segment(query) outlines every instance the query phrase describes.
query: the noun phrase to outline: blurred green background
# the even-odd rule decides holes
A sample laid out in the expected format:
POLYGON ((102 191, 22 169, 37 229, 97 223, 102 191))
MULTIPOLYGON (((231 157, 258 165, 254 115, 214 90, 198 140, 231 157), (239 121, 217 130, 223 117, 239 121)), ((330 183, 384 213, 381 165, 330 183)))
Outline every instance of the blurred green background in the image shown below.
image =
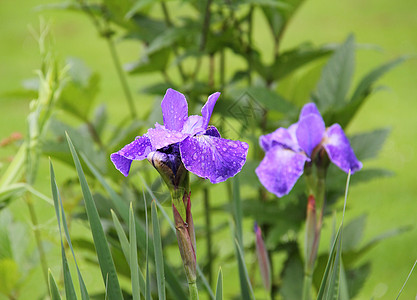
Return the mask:
MULTIPOLYGON (((416 150, 417 142, 417 60, 412 58, 384 76, 379 84, 388 87, 370 97, 347 130, 349 134, 388 126, 392 131, 378 159, 365 163, 374 166, 382 166, 396 173, 394 177, 378 179, 352 188, 349 195, 347 218, 350 219, 367 212, 368 217, 364 240, 395 227, 410 225, 414 226, 411 230, 399 236, 385 240, 367 254, 362 260, 372 259, 372 273, 357 299, 394 299, 399 291, 417 257, 416 201, 417 183, 414 171, 417 166, 416 150), (366 199, 360 201, 355 198, 366 199)), ((96 104, 102 101, 108 105, 110 122, 116 123, 127 114, 124 105, 119 106, 123 94, 105 43, 85 16, 68 12, 40 12, 35 9, 38 5, 56 1, 1 0, 0 8, 0 141, 14 132, 25 133, 29 99, 23 100, 8 96, 7 92, 20 89, 23 79, 34 77, 34 70, 39 67, 39 53, 36 41, 31 35, 28 26, 38 28, 40 16, 52 22, 55 53, 63 60, 68 57, 79 57, 101 75, 101 90, 96 104)), ((307 0, 300 8, 285 34, 282 49, 290 48, 306 41, 313 41, 317 45, 334 42, 342 42, 350 32, 355 34, 357 43, 364 45, 357 51, 357 60, 355 76, 357 80, 372 68, 401 55, 417 53, 417 0, 390 1, 386 0, 356 1, 307 0), (374 50, 377 45, 381 50, 374 50)), ((123 63, 135 60, 140 49, 131 42, 122 42, 117 45, 123 63)), ((417 274, 413 274, 400 299, 414 299, 417 293, 417 274)), ((132 91, 137 91, 150 79, 142 77, 128 77, 132 91)), ((39 189, 49 196, 47 167, 38 179, 39 189)), ((28 220, 26 207, 21 208, 17 202, 12 209, 20 220, 28 220)), ((257 30, 255 40, 258 45, 263 45, 269 38, 267 31, 257 30)), ((0 148, 0 164, 6 163, 14 151, 9 148, 0 148)), ((49 212, 41 216, 41 224, 47 225, 53 216, 53 207, 48 207, 49 212)), ((136 102, 143 101, 143 95, 134 94, 136 102)), ((329 241, 323 237, 321 245, 326 248, 329 241)), ((47 206, 39 204, 40 211, 47 206)), ((141 115, 141 106, 137 110, 141 115)))

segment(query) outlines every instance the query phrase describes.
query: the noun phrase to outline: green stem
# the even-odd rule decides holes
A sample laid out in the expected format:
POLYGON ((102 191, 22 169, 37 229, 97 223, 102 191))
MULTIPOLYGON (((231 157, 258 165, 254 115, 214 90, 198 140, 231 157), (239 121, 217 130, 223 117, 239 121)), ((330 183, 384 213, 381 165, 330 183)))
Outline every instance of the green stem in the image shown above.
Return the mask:
POLYGON ((45 252, 43 246, 41 237, 39 229, 39 225, 37 217, 34 206, 30 197, 30 194, 27 194, 26 198, 26 202, 28 207, 32 223, 34 235, 39 253, 41 264, 42 271, 46 286, 46 291, 50 290, 49 289, 48 276, 48 264, 46 258, 45 252))
POLYGON ((203 190, 204 194, 204 202, 205 220, 206 232, 207 240, 206 244, 207 250, 206 248, 207 254, 207 266, 208 272, 207 270, 208 281, 211 287, 212 281, 212 263, 213 259, 212 246, 211 248, 212 242, 212 235, 211 224, 210 215, 209 194, 209 190, 206 186, 203 190))
POLYGON ((311 292, 312 280, 312 276, 310 273, 306 273, 306 271, 304 275, 303 289, 302 300, 310 300, 311 298, 311 292))
POLYGON ((190 296, 190 300, 197 300, 199 299, 198 294, 197 284, 194 280, 194 282, 190 282, 188 283, 190 296))
POLYGON ((126 100, 128 104, 132 120, 133 119, 137 119, 137 115, 133 102, 133 98, 131 93, 123 70, 115 47, 113 39, 109 36, 106 36, 106 40, 111 54, 112 59, 114 64, 120 81, 125 95, 126 100))

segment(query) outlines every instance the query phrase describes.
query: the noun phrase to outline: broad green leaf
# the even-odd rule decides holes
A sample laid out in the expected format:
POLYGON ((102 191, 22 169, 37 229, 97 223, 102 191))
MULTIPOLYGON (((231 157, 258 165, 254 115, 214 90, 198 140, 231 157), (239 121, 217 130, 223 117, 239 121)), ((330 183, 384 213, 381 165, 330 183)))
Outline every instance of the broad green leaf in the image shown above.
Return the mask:
POLYGON ((222 271, 220 267, 217 280, 216 289, 216 296, 215 300, 222 300, 223 298, 223 280, 222 271))
POLYGON ((171 53, 169 48, 163 48, 149 54, 145 54, 138 62, 132 63, 125 65, 125 69, 128 73, 133 74, 140 74, 144 73, 164 71, 166 69, 169 59, 171 53))
POLYGON ((20 275, 19 273, 18 266, 14 260, 9 258, 0 259, 0 293, 7 295, 11 294, 12 292, 16 287, 18 283, 20 275))
POLYGON ((329 124, 337 122, 343 127, 347 126, 366 99, 373 91, 375 82, 379 79, 386 73, 403 62, 409 58, 404 56, 387 63, 373 70, 362 78, 362 79, 357 86, 349 102, 346 106, 339 109, 335 112, 329 124))
POLYGON ((346 102, 346 97, 349 90, 354 70, 355 58, 355 41, 353 35, 350 35, 345 42, 334 53, 330 58, 328 62, 323 69, 321 77, 317 85, 316 91, 312 96, 313 100, 317 103, 319 110, 323 113, 327 112, 330 108, 335 108, 342 107, 346 102))
POLYGON ((373 158, 377 156, 379 152, 382 148, 390 132, 390 128, 381 128, 383 129, 378 129, 371 132, 362 133, 354 136, 350 139, 351 145, 354 150, 356 155, 359 160, 363 160, 373 158))
MULTIPOLYGON (((112 202, 112 203, 126 224, 129 222, 129 209, 124 201, 109 185, 104 178, 98 171, 90 162, 85 155, 82 155, 84 161, 90 170, 108 193, 112 202)), ((169 265, 165 261, 165 267, 166 281, 172 297, 179 300, 186 299, 187 297, 185 293, 177 276, 169 265)), ((141 250, 142 251, 146 251, 146 234, 144 229, 136 219, 135 225, 137 230, 136 231, 138 244, 141 250)), ((153 244, 151 243, 149 244, 151 256, 153 251, 153 244)))
POLYGON ((289 256, 285 262, 283 270, 281 275, 282 281, 281 288, 281 292, 283 299, 287 300, 298 299, 302 299, 303 279, 304 274, 303 265, 299 254, 297 250, 297 252, 293 253, 289 256))
POLYGON ((270 66, 273 80, 280 80, 284 78, 296 70, 305 65, 315 60, 326 56, 332 53, 334 49, 330 47, 314 48, 310 47, 300 46, 301 47, 280 54, 278 58, 271 67, 270 66))
POLYGON ((50 294, 52 300, 61 300, 61 298, 58 287, 54 278, 52 274, 51 270, 49 270, 48 275, 48 282, 49 286, 50 294))
POLYGON ((123 299, 123 298, 118 279, 117 274, 111 254, 103 228, 89 188, 76 151, 68 135, 67 134, 67 139, 74 161, 77 171, 81 186, 88 218, 90 225, 96 250, 103 279, 103 280, 106 283, 108 277, 108 295, 111 300, 123 299))
POLYGON ((159 300, 166 300, 165 289, 165 276, 163 260, 163 255, 161 239, 161 235, 160 231, 158 218, 156 204, 153 200, 151 206, 152 221, 153 239, 154 243, 155 261, 155 268, 157 280, 158 294, 159 300))
POLYGON ((345 227, 344 229, 343 240, 343 245, 342 249, 344 252, 348 251, 353 250, 358 246, 362 238, 365 227, 367 215, 363 214, 349 222, 345 227))
POLYGON ((253 86, 246 89, 244 91, 252 100, 257 102, 259 106, 267 110, 274 110, 280 112, 284 114, 288 114, 290 115, 298 113, 298 109, 292 104, 285 99, 280 95, 273 91, 264 87, 257 87, 253 86))
POLYGON ((243 253, 239 245, 239 243, 237 239, 235 239, 235 249, 236 255, 238 262, 239 278, 240 280, 241 294, 240 296, 242 300, 254 300, 255 298, 251 284, 249 278, 248 272, 245 263, 243 253))

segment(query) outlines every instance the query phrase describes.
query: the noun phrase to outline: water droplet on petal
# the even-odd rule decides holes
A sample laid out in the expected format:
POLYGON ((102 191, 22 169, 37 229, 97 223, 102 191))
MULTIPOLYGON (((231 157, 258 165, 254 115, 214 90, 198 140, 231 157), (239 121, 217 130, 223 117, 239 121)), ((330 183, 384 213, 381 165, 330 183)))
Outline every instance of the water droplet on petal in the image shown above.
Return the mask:
POLYGON ((228 150, 226 149, 228 148, 224 147, 221 149, 225 152, 228 150))
POLYGON ((196 160, 198 155, 196 154, 198 153, 194 153, 192 157, 193 157, 194 160, 196 160))

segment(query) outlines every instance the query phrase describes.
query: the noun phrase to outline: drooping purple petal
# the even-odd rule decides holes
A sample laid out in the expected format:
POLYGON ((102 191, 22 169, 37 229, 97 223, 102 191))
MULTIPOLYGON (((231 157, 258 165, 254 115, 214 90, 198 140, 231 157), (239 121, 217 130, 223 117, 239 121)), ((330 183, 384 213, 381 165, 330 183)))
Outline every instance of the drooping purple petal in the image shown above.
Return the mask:
POLYGON ((207 101, 203 107, 202 108, 201 112, 204 119, 203 126, 204 129, 208 128, 207 127, 212 114, 213 109, 217 100, 220 95, 219 91, 209 96, 207 101))
POLYGON ((156 128, 149 128, 147 134, 153 147, 156 149, 160 149, 169 145, 177 143, 185 139, 188 135, 180 132, 178 131, 169 130, 159 126, 156 126, 156 128))
POLYGON ((127 145, 117 152, 110 155, 111 160, 115 166, 124 176, 128 176, 132 160, 141 160, 145 159, 150 152, 154 150, 151 143, 149 138, 146 136, 139 136, 134 141, 127 145))
POLYGON ((323 137, 325 130, 325 125, 323 120, 320 115, 310 114, 300 120, 296 129, 296 135, 298 143, 302 149, 306 152, 306 154, 310 157, 314 148, 320 143, 323 137))
POLYGON ((280 127, 280 128, 269 134, 261 136, 259 140, 260 145, 265 152, 266 152, 272 147, 276 145, 280 145, 286 148, 293 149, 291 150, 298 151, 299 147, 296 140, 294 140, 290 133, 288 129, 280 127))
POLYGON ((168 89, 161 103, 161 105, 163 116, 164 125, 167 129, 172 130, 181 131, 183 127, 184 123, 187 119, 188 115, 188 105, 186 99, 184 95, 172 89, 168 89))
POLYGON ((207 131, 206 129, 205 135, 207 135, 220 138, 221 136, 218 130, 215 126, 210 125, 209 127, 208 125, 207 131))
POLYGON ((299 120, 300 120, 305 117, 311 114, 313 114, 317 115, 321 117, 321 115, 315 103, 308 103, 304 105, 300 113, 299 120))
POLYGON ((286 149, 280 146, 275 146, 269 150, 255 171, 260 181, 268 191, 275 194, 276 196, 281 197, 288 194, 298 179, 302 175, 304 168, 305 161, 309 161, 309 158, 303 154, 295 152, 289 149, 286 149))
POLYGON ((356 157, 350 145, 350 143, 343 130, 339 124, 334 124, 326 130, 325 137, 323 144, 326 151, 331 162, 338 166, 342 170, 348 174, 350 168, 352 174, 362 168, 362 164, 356 157))
POLYGON ((207 135, 197 135, 199 136, 189 137, 181 142, 180 143, 180 151, 182 160, 186 169, 200 177, 207 178, 213 183, 219 183, 237 174, 242 168, 246 160, 248 149, 248 144, 240 141, 234 141, 207 135))
POLYGON ((204 118, 200 116, 195 115, 189 116, 184 125, 182 130, 182 134, 183 133, 191 135, 195 135, 203 132, 207 129, 203 126, 204 120, 204 118))

